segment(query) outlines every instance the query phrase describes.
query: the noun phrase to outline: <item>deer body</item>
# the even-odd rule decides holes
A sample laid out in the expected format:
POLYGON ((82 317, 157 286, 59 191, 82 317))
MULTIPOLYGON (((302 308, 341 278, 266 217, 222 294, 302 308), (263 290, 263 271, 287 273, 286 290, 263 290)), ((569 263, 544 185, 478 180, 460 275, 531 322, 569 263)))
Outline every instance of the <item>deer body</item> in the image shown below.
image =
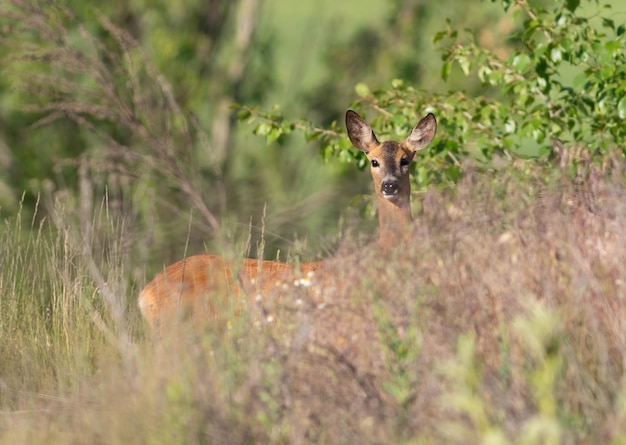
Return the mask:
MULTIPOLYGON (((242 307, 230 305, 229 309, 235 313, 244 308, 244 301, 241 297, 242 292, 251 295, 269 295, 280 284, 293 279, 296 275, 295 266, 289 263, 251 259, 244 259, 240 265, 234 264, 218 255, 201 254, 188 257, 169 266, 144 287, 139 296, 139 306, 142 314, 149 323, 153 331, 158 331, 161 326, 173 321, 173 317, 184 317, 189 314, 198 319, 212 319, 219 318, 219 310, 233 303, 242 307)), ((310 277, 319 266, 320 262, 300 264, 300 273, 310 277)))
MULTIPOLYGON (((228 303, 235 312, 246 307, 242 294, 264 297, 272 293, 278 283, 289 283, 299 276, 309 277, 318 272, 323 274, 331 272, 322 269, 323 262, 301 263, 297 271, 294 265, 288 263, 250 259, 244 259, 239 267, 216 255, 205 254, 188 257, 167 267, 145 286, 139 297, 139 306, 142 314, 154 332, 159 331, 163 325, 190 311, 195 320, 219 318, 219 309, 228 303)), ((428 145, 436 134, 436 120, 432 114, 427 114, 412 130, 409 136, 402 142, 387 141, 380 143, 369 125, 354 111, 348 110, 346 114, 346 125, 349 138, 355 147, 366 154, 369 161, 378 205, 379 223, 379 248, 389 248, 402 241, 406 232, 406 226, 411 220, 409 166, 417 151, 428 145)))

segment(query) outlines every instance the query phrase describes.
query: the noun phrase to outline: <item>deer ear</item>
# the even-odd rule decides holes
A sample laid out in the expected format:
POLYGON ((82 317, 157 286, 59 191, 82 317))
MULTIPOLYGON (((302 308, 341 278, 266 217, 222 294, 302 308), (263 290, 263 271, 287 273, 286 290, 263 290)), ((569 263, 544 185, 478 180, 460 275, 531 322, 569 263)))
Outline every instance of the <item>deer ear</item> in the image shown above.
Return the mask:
POLYGON ((436 133, 437 124, 435 117, 432 113, 429 113, 415 126, 408 137, 405 142, 413 152, 420 150, 427 146, 433 139, 436 133))
POLYGON ((346 127, 351 143, 359 150, 367 154, 371 147, 379 143, 373 131, 368 123, 364 120, 355 112, 349 109, 346 113, 346 127))

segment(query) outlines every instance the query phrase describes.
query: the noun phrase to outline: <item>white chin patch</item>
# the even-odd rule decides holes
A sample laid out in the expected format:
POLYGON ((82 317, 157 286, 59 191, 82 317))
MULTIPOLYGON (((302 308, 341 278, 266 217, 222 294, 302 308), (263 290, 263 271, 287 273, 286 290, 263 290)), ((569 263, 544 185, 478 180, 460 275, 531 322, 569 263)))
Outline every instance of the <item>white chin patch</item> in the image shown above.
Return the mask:
POLYGON ((382 192, 382 195, 385 199, 390 200, 391 200, 397 197, 398 193, 397 190, 396 192, 391 194, 382 192))

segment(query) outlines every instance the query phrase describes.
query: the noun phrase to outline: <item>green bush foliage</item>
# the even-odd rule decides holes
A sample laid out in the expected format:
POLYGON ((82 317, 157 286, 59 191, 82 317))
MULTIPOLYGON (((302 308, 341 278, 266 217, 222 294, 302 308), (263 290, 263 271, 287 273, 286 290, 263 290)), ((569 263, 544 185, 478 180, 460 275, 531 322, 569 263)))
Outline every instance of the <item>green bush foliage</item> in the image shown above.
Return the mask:
MULTIPOLYGON (((355 90, 360 99, 352 104, 356 111, 374 110, 371 120, 380 137, 397 138, 407 134, 422 113, 433 112, 439 121, 439 138, 419 158, 414 177, 417 185, 454 183, 459 179, 462 161, 470 157, 488 169, 496 169, 501 158, 542 160, 555 154, 551 142, 556 139, 584 146, 593 162, 601 162, 608 157, 623 156, 626 133, 626 52, 626 26, 611 17, 611 4, 604 5, 599 11, 599 2, 590 2, 598 7, 591 12, 578 2, 529 2, 521 1, 502 1, 512 32, 505 37, 507 46, 494 51, 481 47, 474 32, 457 30, 448 20, 447 28, 437 33, 433 40, 442 59, 441 77, 445 82, 457 69, 468 79, 477 76, 483 87, 482 94, 459 91, 440 93, 420 90, 403 79, 395 79, 383 88, 373 89, 363 83, 357 83, 355 90)), ((366 164, 364 158, 353 151, 347 138, 338 137, 343 122, 336 123, 326 130, 305 121, 290 121, 277 110, 266 111, 244 107, 239 112, 239 120, 258 119, 254 131, 270 143, 294 131, 302 131, 307 140, 321 140, 323 158, 355 163, 362 169, 366 164)))

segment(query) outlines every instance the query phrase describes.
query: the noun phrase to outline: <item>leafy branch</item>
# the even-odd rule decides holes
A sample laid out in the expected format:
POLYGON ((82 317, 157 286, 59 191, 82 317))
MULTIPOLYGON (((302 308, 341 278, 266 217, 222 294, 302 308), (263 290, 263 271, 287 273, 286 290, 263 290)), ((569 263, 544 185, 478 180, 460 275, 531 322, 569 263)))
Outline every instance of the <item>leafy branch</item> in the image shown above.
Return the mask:
MULTIPOLYGON (((447 81, 453 74, 478 78, 483 87, 483 95, 472 96, 465 92, 433 93, 414 88, 402 79, 394 79, 385 89, 373 90, 362 82, 354 87, 359 100, 350 105, 362 114, 371 109, 376 113, 370 120, 379 136, 397 139, 404 137, 419 117, 427 112, 434 112, 439 124, 438 137, 413 167, 416 187, 431 183, 454 183, 460 176, 462 159, 470 158, 489 169, 495 168, 503 157, 510 160, 518 158, 540 161, 554 155, 552 145, 554 139, 588 147, 592 162, 601 162, 607 156, 623 155, 626 136, 626 52, 626 29, 608 16, 610 5, 588 16, 584 16, 579 2, 574 0, 545 7, 541 4, 524 0, 500 0, 503 9, 515 26, 514 31, 505 37, 505 51, 496 52, 481 46, 471 31, 459 32, 449 20, 445 28, 434 36, 433 42, 442 58, 441 79, 447 81)), ((239 107, 239 120, 255 122, 254 132, 272 143, 293 132, 302 132, 307 141, 318 141, 325 159, 333 158, 365 167, 364 159, 356 154, 336 122, 327 130, 305 121, 287 121, 277 109, 270 111, 239 107)))

